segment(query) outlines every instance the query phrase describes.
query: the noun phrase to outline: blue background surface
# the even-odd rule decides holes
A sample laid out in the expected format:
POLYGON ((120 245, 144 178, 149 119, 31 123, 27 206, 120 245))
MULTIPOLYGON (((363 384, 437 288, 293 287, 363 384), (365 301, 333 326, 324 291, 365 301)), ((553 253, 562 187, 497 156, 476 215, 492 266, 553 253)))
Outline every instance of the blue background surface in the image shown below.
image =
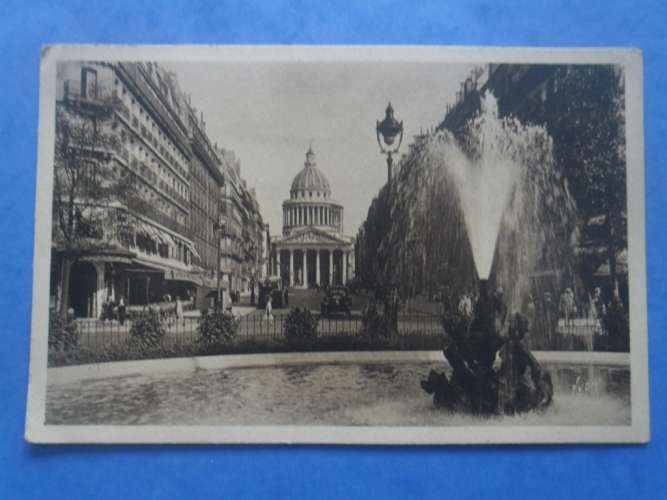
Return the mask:
POLYGON ((119 0, 111 2, 80 1, 22 2, 6 0, 0 3, 0 147, 0 375, 0 498, 132 498, 347 497, 424 497, 485 498, 664 498, 667 488, 665 461, 667 455, 666 354, 665 280, 666 262, 660 251, 665 249, 664 221, 667 215, 664 166, 667 160, 667 102, 663 95, 667 78, 666 1, 535 1, 497 2, 473 0, 457 2, 372 1, 360 2, 211 1, 207 2, 119 0), (223 447, 31 446, 22 441, 28 372, 37 128, 39 50, 41 43, 158 43, 443 44, 567 46, 635 46, 643 49, 645 61, 645 114, 647 230, 652 441, 648 446, 479 447, 223 447))

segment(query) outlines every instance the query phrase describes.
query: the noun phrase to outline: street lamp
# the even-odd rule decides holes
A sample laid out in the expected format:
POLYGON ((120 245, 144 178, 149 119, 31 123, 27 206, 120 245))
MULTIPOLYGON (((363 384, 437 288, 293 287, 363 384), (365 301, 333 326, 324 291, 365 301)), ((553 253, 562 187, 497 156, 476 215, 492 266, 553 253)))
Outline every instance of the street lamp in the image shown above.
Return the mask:
POLYGON ((403 122, 398 122, 394 116, 394 110, 390 101, 385 112, 385 118, 381 121, 376 121, 376 132, 378 144, 380 148, 381 153, 387 155, 388 183, 389 188, 391 189, 392 169, 393 160, 392 155, 398 152, 403 139, 403 122), (394 146, 398 135, 398 143, 394 146))

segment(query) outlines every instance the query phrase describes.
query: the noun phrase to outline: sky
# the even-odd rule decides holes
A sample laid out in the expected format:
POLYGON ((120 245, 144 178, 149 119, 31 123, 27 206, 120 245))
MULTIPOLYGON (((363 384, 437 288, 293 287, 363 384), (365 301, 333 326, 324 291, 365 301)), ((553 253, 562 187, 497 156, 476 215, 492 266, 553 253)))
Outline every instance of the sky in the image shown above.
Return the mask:
POLYGON ((444 117, 447 104, 453 104, 457 89, 473 68, 469 65, 436 63, 368 63, 254 62, 250 63, 162 63, 176 73, 182 90, 191 95, 192 105, 203 112, 209 138, 224 148, 234 150, 241 161, 241 173, 250 187, 255 187, 262 215, 273 236, 282 233, 282 201, 288 198, 292 179, 303 167, 306 152, 311 142, 318 168, 328 177, 333 197, 344 206, 344 233, 353 237, 366 217, 369 205, 385 182, 387 176, 385 157, 380 154, 375 131, 376 120, 382 120, 388 101, 392 102, 397 120, 403 120, 405 133, 400 152, 406 152, 413 136, 424 129, 437 125, 444 117))

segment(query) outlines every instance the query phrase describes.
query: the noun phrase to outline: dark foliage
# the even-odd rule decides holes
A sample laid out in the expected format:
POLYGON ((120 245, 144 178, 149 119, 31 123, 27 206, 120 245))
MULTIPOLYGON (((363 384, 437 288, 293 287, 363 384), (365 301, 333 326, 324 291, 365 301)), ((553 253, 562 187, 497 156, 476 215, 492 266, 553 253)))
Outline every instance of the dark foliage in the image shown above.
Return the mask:
POLYGON ((204 309, 197 330, 198 335, 196 342, 200 344, 211 344, 229 342, 234 338, 238 329, 238 321, 230 314, 220 311, 215 311, 211 313, 204 309))
POLYGON ((380 339, 384 339, 390 336, 390 332, 389 323, 385 315, 380 314, 375 303, 370 303, 363 311, 362 320, 363 334, 372 341, 380 339))
POLYGON ((166 333, 161 315, 158 311, 150 309, 140 314, 133 322, 130 332, 131 339, 135 341, 142 347, 152 347, 160 345, 166 333))
POLYGON ((629 318, 627 313, 619 300, 613 300, 602 317, 602 325, 604 330, 607 335, 610 350, 617 351, 629 351, 629 318))
POLYGON ((317 329, 319 318, 315 316, 307 309, 295 308, 289 312, 284 324, 284 329, 285 337, 289 340, 311 340, 317 338, 317 329))
POLYGON ((68 319, 64 318, 55 312, 51 310, 49 324, 49 334, 48 338, 49 350, 62 351, 69 351, 77 348, 79 343, 79 332, 77 324, 73 319, 68 319))

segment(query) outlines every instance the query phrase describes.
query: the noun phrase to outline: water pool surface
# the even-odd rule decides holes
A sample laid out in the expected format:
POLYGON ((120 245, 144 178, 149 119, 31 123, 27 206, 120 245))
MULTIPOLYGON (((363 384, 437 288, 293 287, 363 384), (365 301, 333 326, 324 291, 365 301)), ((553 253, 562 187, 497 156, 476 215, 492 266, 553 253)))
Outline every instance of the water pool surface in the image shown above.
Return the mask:
POLYGON ((421 388, 419 382, 433 367, 442 371, 444 364, 414 363, 334 364, 193 370, 164 374, 127 376, 48 386, 46 404, 46 423, 60 425, 120 425, 124 424, 179 425, 444 425, 630 425, 629 370, 607 367, 546 366, 554 377, 555 397, 553 406, 544 412, 508 417, 474 417, 449 413, 434 407, 431 399, 421 388))

